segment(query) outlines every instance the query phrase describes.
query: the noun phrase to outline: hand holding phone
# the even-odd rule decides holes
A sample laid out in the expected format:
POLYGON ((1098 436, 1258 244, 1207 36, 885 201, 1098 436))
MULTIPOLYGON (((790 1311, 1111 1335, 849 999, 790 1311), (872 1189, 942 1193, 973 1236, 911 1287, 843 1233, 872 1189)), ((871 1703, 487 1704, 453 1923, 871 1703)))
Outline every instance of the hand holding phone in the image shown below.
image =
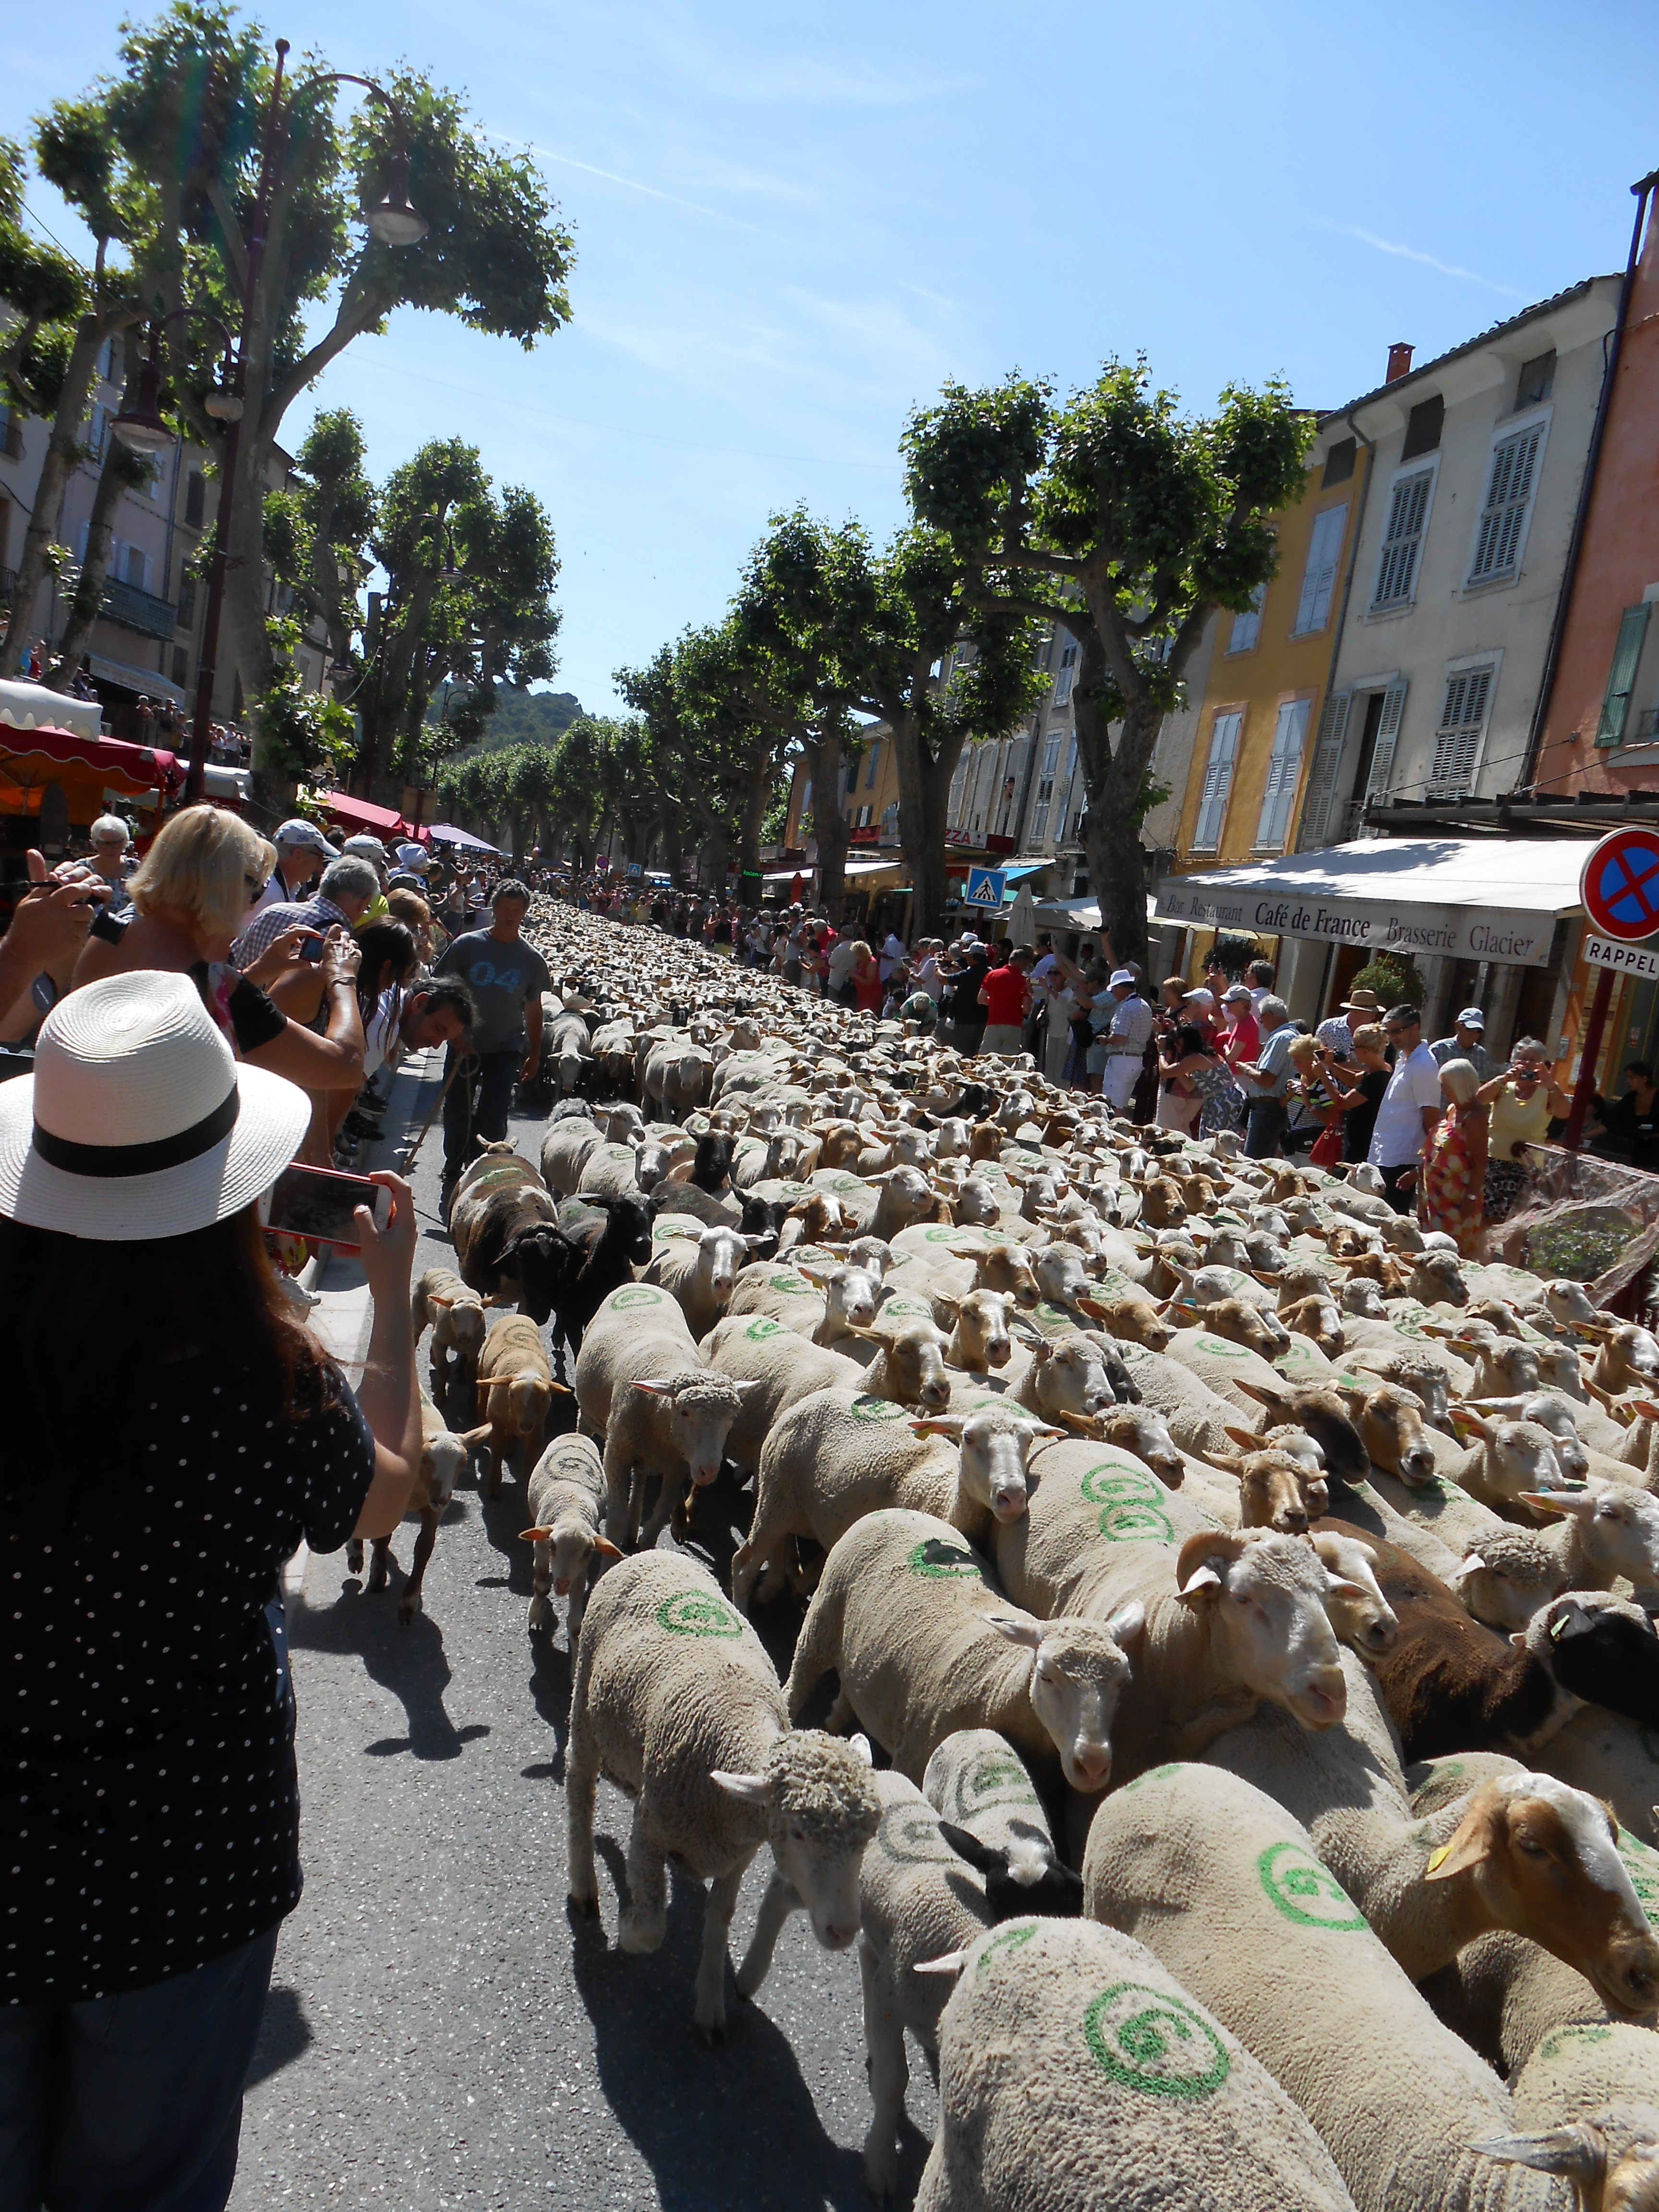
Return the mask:
POLYGON ((383 1231, 391 1220, 393 1189, 390 1182, 295 1164, 286 1170, 260 1202, 260 1222, 271 1232, 301 1236, 343 1250, 357 1251, 362 1248, 357 1208, 368 1208, 374 1230, 383 1231))

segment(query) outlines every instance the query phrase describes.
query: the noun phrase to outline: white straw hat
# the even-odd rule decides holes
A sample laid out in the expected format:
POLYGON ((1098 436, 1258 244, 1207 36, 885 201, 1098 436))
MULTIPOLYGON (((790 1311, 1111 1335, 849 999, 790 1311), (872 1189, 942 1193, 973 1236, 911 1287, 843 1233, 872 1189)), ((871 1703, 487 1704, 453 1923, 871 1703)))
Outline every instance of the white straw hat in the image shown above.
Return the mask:
POLYGON ((264 1070, 239 1065, 190 977, 181 974, 137 970, 106 978, 70 994, 55 1006, 39 1033, 33 1075, 0 1085, 0 1216, 95 1242, 126 1242, 183 1234, 228 1218, 254 1200, 292 1161, 310 1121, 310 1100, 298 1087, 264 1070))

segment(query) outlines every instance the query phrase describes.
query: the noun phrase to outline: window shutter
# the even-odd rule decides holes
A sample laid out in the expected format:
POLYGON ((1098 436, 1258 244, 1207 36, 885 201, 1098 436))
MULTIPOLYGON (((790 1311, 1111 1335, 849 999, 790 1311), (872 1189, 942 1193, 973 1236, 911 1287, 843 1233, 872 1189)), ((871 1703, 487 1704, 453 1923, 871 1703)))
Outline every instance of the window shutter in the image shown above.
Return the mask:
POLYGON ((1364 799, 1368 801, 1385 795, 1389 790, 1407 685, 1403 683, 1388 687, 1383 695, 1383 702, 1364 799))
POLYGON ((1193 841, 1193 851, 1214 851, 1218 848, 1243 717, 1235 712, 1216 715, 1193 841))
POLYGON ((1537 458, 1545 428, 1540 422, 1499 442, 1494 450, 1486 503, 1480 519, 1475 551, 1468 578, 1471 584, 1510 573, 1516 566, 1525 522, 1535 479, 1537 458))
POLYGON ((1327 839, 1335 793, 1337 780, 1352 702, 1352 693, 1334 693, 1327 697, 1322 714, 1304 809, 1299 844, 1303 850, 1315 849, 1327 839))
POLYGON ((1279 706, 1255 841, 1256 849, 1281 849, 1285 843, 1301 766, 1309 709, 1307 701, 1291 701, 1279 706))
POLYGON ((871 745, 868 755, 865 787, 867 790, 874 788, 878 776, 882 745, 878 742, 871 745))
POLYGON ((1249 611, 1234 616, 1227 648, 1228 653, 1237 653, 1254 649, 1258 642, 1261 620, 1261 612, 1267 586, 1265 580, 1255 590, 1249 611))
POLYGON ((1492 671, 1480 668, 1450 676, 1436 740, 1426 796, 1434 800, 1468 798, 1472 787, 1490 697, 1492 671))
POLYGON ((1293 635, 1310 634, 1324 628, 1328 619, 1338 568, 1347 507, 1345 504, 1322 511, 1316 519, 1311 534, 1293 635))
POLYGON ((1376 609, 1405 603, 1411 599, 1433 472, 1426 470, 1397 483, 1393 490, 1373 605, 1376 609))
POLYGON ((1597 746, 1613 746, 1623 743, 1636 676, 1651 608, 1650 602, 1626 607, 1623 611, 1595 738, 1597 746))

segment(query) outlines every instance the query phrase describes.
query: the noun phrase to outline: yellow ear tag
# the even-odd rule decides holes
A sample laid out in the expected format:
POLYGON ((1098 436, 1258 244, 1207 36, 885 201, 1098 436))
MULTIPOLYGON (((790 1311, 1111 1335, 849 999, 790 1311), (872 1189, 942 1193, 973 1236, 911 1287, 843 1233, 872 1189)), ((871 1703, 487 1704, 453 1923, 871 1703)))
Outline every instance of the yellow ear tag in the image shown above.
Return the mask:
POLYGON ((1427 1863, 1426 1873, 1434 1874, 1450 1854, 1450 1844, 1441 1847, 1432 1853, 1427 1863))

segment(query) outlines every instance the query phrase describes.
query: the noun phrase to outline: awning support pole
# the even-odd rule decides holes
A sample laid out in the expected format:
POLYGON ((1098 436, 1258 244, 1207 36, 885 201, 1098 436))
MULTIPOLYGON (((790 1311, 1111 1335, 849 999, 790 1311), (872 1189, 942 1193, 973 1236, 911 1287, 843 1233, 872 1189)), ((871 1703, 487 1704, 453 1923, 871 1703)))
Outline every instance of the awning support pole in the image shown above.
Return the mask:
POLYGON ((1568 1153, 1577 1153, 1581 1147, 1583 1129, 1595 1089, 1595 1073, 1614 980, 1611 969, 1600 969, 1589 1013, 1579 1075, 1563 1141, 1568 1153))

